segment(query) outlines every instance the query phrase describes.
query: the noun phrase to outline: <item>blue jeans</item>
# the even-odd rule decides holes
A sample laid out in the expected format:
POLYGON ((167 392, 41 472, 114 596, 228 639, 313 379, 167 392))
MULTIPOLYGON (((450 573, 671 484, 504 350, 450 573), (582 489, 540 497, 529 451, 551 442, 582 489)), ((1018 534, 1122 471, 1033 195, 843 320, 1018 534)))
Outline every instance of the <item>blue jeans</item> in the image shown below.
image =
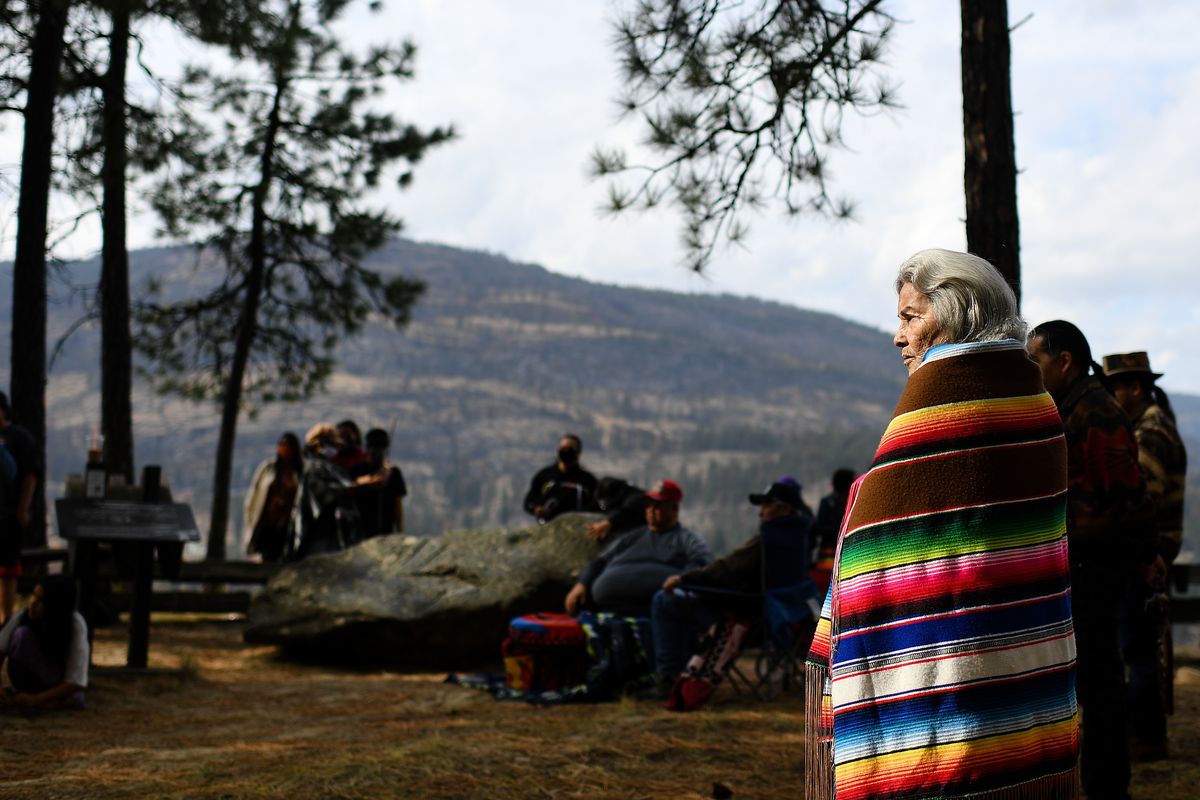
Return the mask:
POLYGON ((651 614, 655 652, 656 671, 661 680, 672 679, 680 674, 692 654, 700 637, 718 619, 719 614, 708 606, 697 594, 683 590, 677 589, 669 592, 659 591, 652 597, 651 614))

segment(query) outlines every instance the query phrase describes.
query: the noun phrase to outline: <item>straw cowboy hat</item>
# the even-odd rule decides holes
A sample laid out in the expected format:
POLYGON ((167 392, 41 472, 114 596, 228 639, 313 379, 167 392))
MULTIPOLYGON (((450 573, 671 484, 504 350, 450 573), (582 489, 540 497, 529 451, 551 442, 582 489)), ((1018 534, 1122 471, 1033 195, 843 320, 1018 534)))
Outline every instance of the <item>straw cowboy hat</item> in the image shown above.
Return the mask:
POLYGON ((1144 351, 1106 355, 1103 359, 1103 367, 1105 376, 1113 376, 1125 374, 1148 374, 1154 379, 1162 378, 1162 373, 1156 373, 1151 370, 1148 354, 1144 351))

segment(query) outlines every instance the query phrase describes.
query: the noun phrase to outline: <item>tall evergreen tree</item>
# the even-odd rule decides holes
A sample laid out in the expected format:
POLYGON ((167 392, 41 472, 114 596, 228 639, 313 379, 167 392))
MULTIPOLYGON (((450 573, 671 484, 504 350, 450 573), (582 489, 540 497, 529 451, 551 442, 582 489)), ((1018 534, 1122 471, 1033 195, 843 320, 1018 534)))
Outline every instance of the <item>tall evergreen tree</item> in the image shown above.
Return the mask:
MULTIPOLYGON (((240 412, 260 402, 304 399, 323 384, 333 369, 332 351, 341 336, 357 330, 372 312, 403 325, 423 286, 405 278, 386 279, 362 265, 363 258, 401 228, 399 220, 363 202, 397 161, 415 165, 427 148, 452 138, 449 127, 423 131, 371 107, 391 81, 410 78, 415 51, 411 44, 370 48, 357 55, 338 42, 329 25, 347 6, 344 1, 293 0, 263 4, 264 15, 253 46, 228 74, 190 69, 185 83, 195 87, 190 101, 179 108, 184 122, 162 147, 182 160, 152 196, 167 232, 178 237, 199 235, 198 264, 219 256, 224 272, 208 293, 198 298, 163 298, 137 308, 138 346, 149 362, 147 373, 159 390, 197 399, 216 399, 221 409, 208 546, 209 559, 224 559, 234 441, 240 412), (207 106, 198 110, 193 101, 203 98, 207 106)), ((402 186, 412 179, 407 167, 398 176, 402 186)))
POLYGON ((1011 93, 1010 44, 1006 0, 961 0, 962 34, 961 52, 964 138, 964 176, 967 250, 992 262, 1020 296, 1019 224, 1016 190, 1016 163, 1011 93))
POLYGON ((45 410, 47 305, 46 250, 55 110, 70 0, 40 0, 30 4, 34 27, 30 42, 28 79, 24 83, 24 129, 13 280, 13 305, 11 338, 10 399, 14 419, 28 429, 36 441, 42 457, 25 542, 33 546, 45 544, 44 462, 46 425, 45 410))

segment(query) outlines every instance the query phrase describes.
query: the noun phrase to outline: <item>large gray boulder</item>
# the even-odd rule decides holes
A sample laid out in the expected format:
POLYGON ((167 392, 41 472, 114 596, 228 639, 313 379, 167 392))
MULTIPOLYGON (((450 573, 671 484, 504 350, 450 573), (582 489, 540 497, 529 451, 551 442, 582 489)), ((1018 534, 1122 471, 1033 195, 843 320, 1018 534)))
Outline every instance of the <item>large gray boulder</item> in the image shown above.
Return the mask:
POLYGON ((543 525, 513 530, 496 528, 452 531, 434 539, 395 535, 374 538, 343 551, 311 557, 283 568, 251 602, 245 641, 278 645, 291 655, 328 661, 401 664, 438 669, 456 669, 499 658, 498 646, 512 617, 536 611, 558 611, 580 571, 600 548, 585 535, 585 527, 599 517, 588 514, 567 514, 543 525))

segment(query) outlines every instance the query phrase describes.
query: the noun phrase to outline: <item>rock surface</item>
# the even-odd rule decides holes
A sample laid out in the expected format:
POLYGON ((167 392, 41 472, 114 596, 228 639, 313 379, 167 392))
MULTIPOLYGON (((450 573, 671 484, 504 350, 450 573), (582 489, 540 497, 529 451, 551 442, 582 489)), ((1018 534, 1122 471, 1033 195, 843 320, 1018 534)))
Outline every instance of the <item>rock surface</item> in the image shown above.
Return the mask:
POLYGON ((460 669, 499 659, 499 644, 512 617, 534 611, 560 611, 565 596, 580 571, 601 548, 585 536, 585 527, 599 516, 569 513, 545 525, 511 530, 495 528, 451 531, 434 539, 398 535, 374 538, 344 551, 312 557, 283 568, 252 601, 244 638, 249 642, 280 645, 288 654, 327 661, 400 664, 437 669, 460 669))

